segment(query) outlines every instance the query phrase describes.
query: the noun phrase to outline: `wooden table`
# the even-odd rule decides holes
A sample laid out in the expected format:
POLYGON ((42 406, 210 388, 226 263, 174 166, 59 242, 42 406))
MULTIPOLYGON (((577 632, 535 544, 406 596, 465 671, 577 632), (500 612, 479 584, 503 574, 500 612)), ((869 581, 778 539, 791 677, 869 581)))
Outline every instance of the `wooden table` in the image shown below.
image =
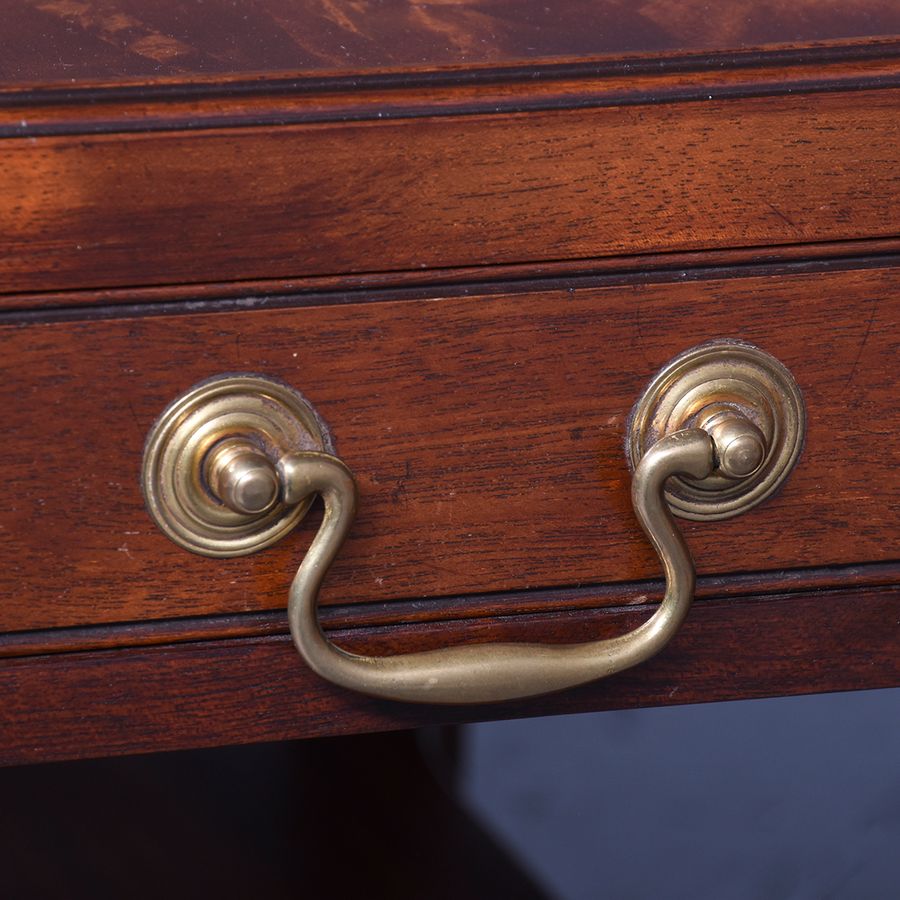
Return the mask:
POLYGON ((900 13, 892 2, 855 2, 839 14, 825 2, 524 4, 516 13, 489 2, 439 7, 396 2, 383 9, 258 2, 240 17, 231 3, 6 4, 0 71, 0 398, 4 416, 0 554, 0 759, 13 763, 397 729, 434 723, 898 685, 898 417, 900 13), (139 478, 145 437, 164 406, 197 381, 225 372, 260 372, 292 384, 315 404, 360 483, 360 515, 323 590, 321 620, 331 640, 346 649, 382 654, 500 639, 563 642, 619 633, 648 617, 661 593, 659 563, 632 516, 624 444, 627 414, 651 375, 683 349, 723 336, 757 343, 792 370, 806 400, 809 427, 801 461, 780 493, 745 517, 683 526, 700 572, 696 603, 678 638, 651 662, 565 694, 479 707, 400 705, 331 686, 303 665, 289 640, 285 610, 289 582, 319 521, 312 514, 292 537, 257 555, 219 561, 189 554, 162 535, 145 512, 139 478))

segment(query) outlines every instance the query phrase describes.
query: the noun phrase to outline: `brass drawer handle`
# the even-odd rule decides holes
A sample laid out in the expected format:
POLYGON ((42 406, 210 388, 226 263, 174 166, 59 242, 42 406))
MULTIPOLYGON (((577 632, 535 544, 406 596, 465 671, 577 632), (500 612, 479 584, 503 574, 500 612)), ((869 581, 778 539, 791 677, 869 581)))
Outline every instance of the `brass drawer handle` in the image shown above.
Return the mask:
POLYGON ((713 471, 714 453, 711 438, 701 430, 687 430, 664 438, 644 457, 634 475, 632 494, 636 514, 663 562, 667 580, 666 594, 659 608, 647 622, 622 637, 568 645, 546 645, 530 643, 503 643, 467 645, 387 657, 360 656, 338 649, 326 639, 317 623, 316 602, 321 582, 349 530, 357 503, 354 476, 338 459, 327 455, 301 454, 289 460, 286 495, 299 501, 313 492, 322 493, 326 516, 291 585, 288 612, 293 641, 306 663, 321 676, 342 686, 384 698, 413 702, 452 703, 481 703, 527 697, 572 687, 631 667, 655 654, 672 638, 690 608, 694 586, 694 570, 688 549, 663 500, 663 487, 668 476, 678 473, 701 479, 713 471))
POLYGON ((244 409, 245 423, 229 398, 236 394, 253 407, 253 397, 304 402, 282 385, 252 376, 234 376, 200 385, 165 412, 151 434, 145 458, 144 487, 150 511, 169 536, 196 551, 218 556, 250 552, 259 545, 240 531, 260 531, 266 544, 278 539, 284 520, 321 493, 325 510, 323 521, 291 584, 288 608, 291 635, 301 656, 314 671, 335 684, 378 697, 410 702, 481 703, 529 697, 579 685, 629 668, 653 656, 671 640, 687 614, 693 598, 695 576, 692 558, 669 507, 691 518, 723 518, 755 505, 776 488, 796 461, 802 445, 805 415, 798 388, 785 368, 758 348, 733 341, 699 346, 672 361, 654 379, 632 412, 628 450, 634 469, 631 494, 635 514, 661 560, 666 580, 665 598, 650 619, 624 636, 576 644, 501 643, 459 646, 387 657, 362 656, 341 650, 326 639, 317 619, 317 597, 322 581, 351 528, 357 505, 357 487, 351 470, 333 454, 320 422, 310 411, 303 420, 316 426, 306 437, 320 448, 283 451, 271 435, 247 430, 254 417, 244 409), (185 537, 178 488, 205 490, 221 508, 218 527, 234 534, 185 537), (171 470, 173 458, 182 462, 181 478, 171 470), (203 413, 218 404, 211 419, 203 413))

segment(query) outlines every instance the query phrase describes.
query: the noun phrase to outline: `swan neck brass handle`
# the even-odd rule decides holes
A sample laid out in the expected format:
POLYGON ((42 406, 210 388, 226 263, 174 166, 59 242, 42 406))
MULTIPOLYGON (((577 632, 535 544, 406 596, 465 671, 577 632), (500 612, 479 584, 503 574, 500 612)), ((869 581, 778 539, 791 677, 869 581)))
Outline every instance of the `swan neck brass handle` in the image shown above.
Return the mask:
POLYGON ((315 492, 322 495, 325 511, 323 522, 295 577, 290 590, 288 613, 292 639, 305 662, 323 678, 347 688, 391 700, 451 704, 483 703, 528 697, 573 687, 634 666, 657 653, 676 633, 691 606, 695 580, 693 564, 686 544, 664 500, 663 491, 668 477, 678 474, 701 480, 712 472, 715 462, 714 442, 705 431, 693 428, 664 437, 645 455, 634 474, 632 496, 636 515, 664 565, 667 586, 662 604, 648 621, 624 636, 576 644, 552 645, 524 643, 501 643, 470 645, 384 657, 350 654, 329 642, 317 621, 317 596, 323 579, 349 531, 356 510, 357 496, 355 481, 349 469, 336 457, 319 453, 294 454, 281 462, 286 500, 298 502, 315 492))
POLYGON ((630 416, 627 449, 633 475, 631 495, 635 515, 662 562, 666 585, 663 601, 646 622, 623 636, 574 644, 497 643, 466 645, 385 657, 354 654, 337 647, 326 638, 317 617, 318 591, 352 526, 357 506, 357 486, 351 470, 335 455, 328 429, 305 399, 282 383, 252 375, 224 376, 199 384, 171 404, 153 427, 145 449, 143 484, 148 509, 162 530, 183 547, 211 556, 233 556, 254 552, 289 534, 317 495, 324 499, 324 519, 291 584, 288 607, 290 630, 299 654, 315 672, 339 686, 397 701, 460 704, 511 700, 562 690, 627 669, 655 655, 675 636, 693 600, 695 573, 691 556, 672 513, 694 519, 721 519, 749 509, 771 494, 786 477, 801 451, 805 418, 799 390, 785 367, 758 348, 731 340, 698 346, 671 361, 650 383, 630 416))

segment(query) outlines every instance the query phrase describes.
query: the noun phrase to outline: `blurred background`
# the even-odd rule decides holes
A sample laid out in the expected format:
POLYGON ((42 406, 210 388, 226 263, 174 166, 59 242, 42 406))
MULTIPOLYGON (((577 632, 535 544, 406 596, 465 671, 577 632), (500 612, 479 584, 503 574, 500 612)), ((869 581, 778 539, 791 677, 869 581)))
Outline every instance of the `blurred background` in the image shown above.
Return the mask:
POLYGON ((713 898, 717 900, 760 898, 885 898, 900 898, 900 689, 617 712, 542 720, 473 725, 466 730, 465 802, 516 855, 551 896, 563 898, 713 898))

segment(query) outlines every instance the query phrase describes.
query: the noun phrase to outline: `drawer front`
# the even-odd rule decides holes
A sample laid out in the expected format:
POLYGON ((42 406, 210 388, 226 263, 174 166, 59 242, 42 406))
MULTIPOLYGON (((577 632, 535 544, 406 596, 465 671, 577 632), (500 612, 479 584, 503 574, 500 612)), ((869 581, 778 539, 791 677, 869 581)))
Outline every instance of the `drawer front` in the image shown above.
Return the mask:
MULTIPOLYGON (((529 29, 449 12, 457 39, 491 33, 448 61, 447 21, 397 18, 377 35, 339 22, 303 61, 266 26, 229 56, 181 29, 174 54, 164 22, 172 6, 151 36, 114 53, 83 59, 86 45, 111 46, 106 21, 62 10, 62 51, 31 55, 0 88, 0 406, 4 414, 0 520, 0 763, 330 734, 509 716, 900 685, 898 503, 898 216, 900 47, 881 12, 867 11, 865 28, 825 14, 796 29, 781 16, 769 31, 690 27, 660 20, 634 44, 631 19, 600 30, 616 53, 605 56, 579 13, 552 11, 560 27, 529 29), (315 574, 328 566, 307 550, 323 516, 317 511, 270 549, 237 559, 203 559, 168 541, 146 512, 139 482, 146 437, 166 405, 199 381, 227 373, 260 373, 299 388, 327 422, 360 487, 360 512, 315 605, 315 574), (679 523, 697 561, 698 583, 662 509, 645 517, 661 555, 652 552, 631 507, 653 512, 666 464, 726 471, 723 447, 736 447, 733 473, 746 472, 763 440, 755 426, 728 414, 650 448, 633 478, 624 459, 630 409, 656 371, 683 350, 721 338, 752 342, 782 361, 797 380, 809 411, 804 450, 782 489, 745 515, 722 522, 679 523), (287 53, 261 61, 270 37, 287 53), (815 31, 824 44, 790 44, 815 31), (544 645, 499 650, 501 641, 544 645), (408 41, 384 40, 396 25, 408 41)), ((325 500, 352 506, 352 482, 339 462, 306 456, 279 470, 244 442, 238 455, 272 493, 326 470, 343 486, 325 500)), ((215 491, 239 507, 228 442, 206 474, 215 491)), ((205 513, 227 515, 199 490, 205 513)), ((317 18, 298 6, 292 26, 317 18)))
MULTIPOLYGON (((610 102, 599 108, 429 117, 424 109, 388 122, 373 108, 364 114, 370 121, 98 134, 75 134, 0 139, 0 293, 280 278, 574 260, 619 255, 878 238, 897 235, 898 91, 890 89, 805 94, 800 94, 653 103, 651 86, 627 100, 599 101, 588 92, 583 103, 610 102)), ((102 128, 130 127, 149 111, 139 109, 102 128)), ((13 135, 26 114, 13 109, 13 135)))
POLYGON ((790 368, 805 395, 809 422, 804 454, 781 493, 751 513, 727 522, 684 525, 701 576, 880 562, 896 558, 899 428, 896 395, 900 274, 891 267, 796 273, 789 268, 761 276, 681 278, 676 282, 612 284, 465 297, 371 298, 365 302, 258 310, 227 301, 204 313, 157 314, 12 325, 2 328, 0 403, 5 412, 4 478, 0 506, 0 631, 283 610, 290 580, 315 527, 314 516, 278 546, 249 557, 221 561, 198 557, 173 545, 152 525, 144 509, 139 482, 143 442, 157 414, 191 384, 222 372, 258 372, 282 379, 306 394, 332 428, 339 453, 357 475, 361 490, 360 515, 322 591, 324 605, 406 600, 578 585, 613 586, 599 603, 639 602, 648 595, 619 583, 659 577, 659 563, 633 519, 623 444, 628 413, 650 376, 672 356, 702 341, 725 337, 753 341, 790 368))

